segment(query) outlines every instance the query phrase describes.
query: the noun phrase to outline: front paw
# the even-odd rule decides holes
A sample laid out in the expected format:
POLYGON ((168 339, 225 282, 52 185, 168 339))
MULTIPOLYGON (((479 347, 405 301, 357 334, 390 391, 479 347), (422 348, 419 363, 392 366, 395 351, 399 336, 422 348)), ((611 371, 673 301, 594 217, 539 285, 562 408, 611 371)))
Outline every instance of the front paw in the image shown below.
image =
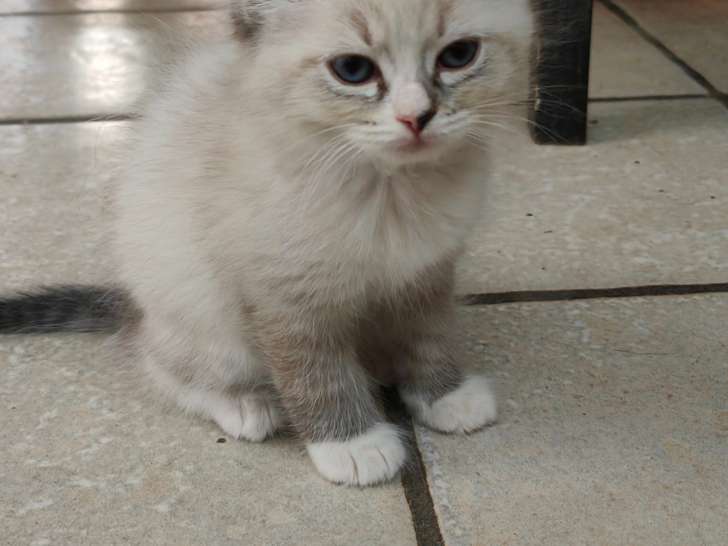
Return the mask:
POLYGON ((481 376, 470 376, 457 389, 430 404, 423 400, 421 396, 416 393, 402 391, 400 395, 413 416, 422 424, 437 431, 445 433, 465 433, 472 432, 494 422, 497 417, 496 401, 487 380, 481 376))
POLYGON ((306 447, 314 464, 321 475, 331 482, 355 486, 366 486, 388 481, 396 475, 406 461, 407 453, 397 428, 390 424, 380 423, 363 434, 347 441, 332 441, 311 443, 306 447))
POLYGON ((215 408, 214 418, 220 427, 233 438, 246 440, 252 442, 261 442, 275 433, 283 425, 283 418, 274 401, 269 397, 262 394, 251 393, 242 395, 238 400, 229 400, 215 408))

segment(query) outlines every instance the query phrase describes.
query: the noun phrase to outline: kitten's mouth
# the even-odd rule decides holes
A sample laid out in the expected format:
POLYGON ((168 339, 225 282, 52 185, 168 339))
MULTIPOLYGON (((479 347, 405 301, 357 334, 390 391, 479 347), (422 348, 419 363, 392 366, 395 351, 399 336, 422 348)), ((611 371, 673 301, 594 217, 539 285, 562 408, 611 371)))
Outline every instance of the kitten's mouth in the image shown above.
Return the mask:
POLYGON ((417 137, 400 142, 397 147, 398 151, 405 153, 416 153, 430 148, 433 146, 434 140, 429 137, 425 137, 417 136, 417 137))

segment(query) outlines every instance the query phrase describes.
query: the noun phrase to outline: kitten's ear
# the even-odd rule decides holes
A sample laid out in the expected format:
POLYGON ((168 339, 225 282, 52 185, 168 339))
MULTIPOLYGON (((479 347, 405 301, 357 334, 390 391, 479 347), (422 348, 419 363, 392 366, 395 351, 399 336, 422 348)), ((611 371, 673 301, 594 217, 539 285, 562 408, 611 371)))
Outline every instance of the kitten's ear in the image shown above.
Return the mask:
POLYGON ((231 12, 236 31, 239 36, 245 39, 251 38, 255 36, 264 23, 267 17, 276 10, 287 5, 295 2, 297 0, 230 0, 231 12))

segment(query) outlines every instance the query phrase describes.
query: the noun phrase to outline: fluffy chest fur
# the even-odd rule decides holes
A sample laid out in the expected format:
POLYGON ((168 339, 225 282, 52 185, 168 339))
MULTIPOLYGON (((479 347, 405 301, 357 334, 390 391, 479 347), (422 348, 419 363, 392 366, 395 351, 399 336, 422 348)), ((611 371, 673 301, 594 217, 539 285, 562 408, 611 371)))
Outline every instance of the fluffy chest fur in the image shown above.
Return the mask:
POLYGON ((485 162, 475 162, 466 169, 464 165, 388 173, 371 166, 340 170, 324 180, 312 182, 307 173, 295 178, 273 179, 253 195, 247 192, 228 194, 209 227, 210 240, 218 242, 216 253, 221 257, 232 252, 238 255, 229 261, 231 275, 241 274, 240 282, 250 281, 297 293, 324 294, 336 301, 344 301, 369 292, 396 292, 400 287, 412 283, 438 262, 454 259, 459 253, 480 209, 485 162), (244 242, 236 237, 245 232, 244 242))

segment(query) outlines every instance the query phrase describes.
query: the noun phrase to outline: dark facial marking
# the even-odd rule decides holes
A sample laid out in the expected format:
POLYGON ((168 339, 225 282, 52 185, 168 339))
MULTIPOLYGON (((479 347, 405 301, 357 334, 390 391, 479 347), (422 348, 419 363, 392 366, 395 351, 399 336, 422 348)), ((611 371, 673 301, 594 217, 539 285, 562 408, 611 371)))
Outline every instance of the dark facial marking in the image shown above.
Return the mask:
POLYGON ((437 28, 439 36, 441 37, 445 35, 447 27, 447 20, 453 8, 452 0, 443 0, 440 6, 440 10, 438 20, 438 26, 437 28))
POLYGON ((367 21, 364 15, 361 11, 357 10, 352 14, 352 23, 355 28, 360 35, 362 39, 368 46, 372 47, 373 43, 372 38, 367 21))

